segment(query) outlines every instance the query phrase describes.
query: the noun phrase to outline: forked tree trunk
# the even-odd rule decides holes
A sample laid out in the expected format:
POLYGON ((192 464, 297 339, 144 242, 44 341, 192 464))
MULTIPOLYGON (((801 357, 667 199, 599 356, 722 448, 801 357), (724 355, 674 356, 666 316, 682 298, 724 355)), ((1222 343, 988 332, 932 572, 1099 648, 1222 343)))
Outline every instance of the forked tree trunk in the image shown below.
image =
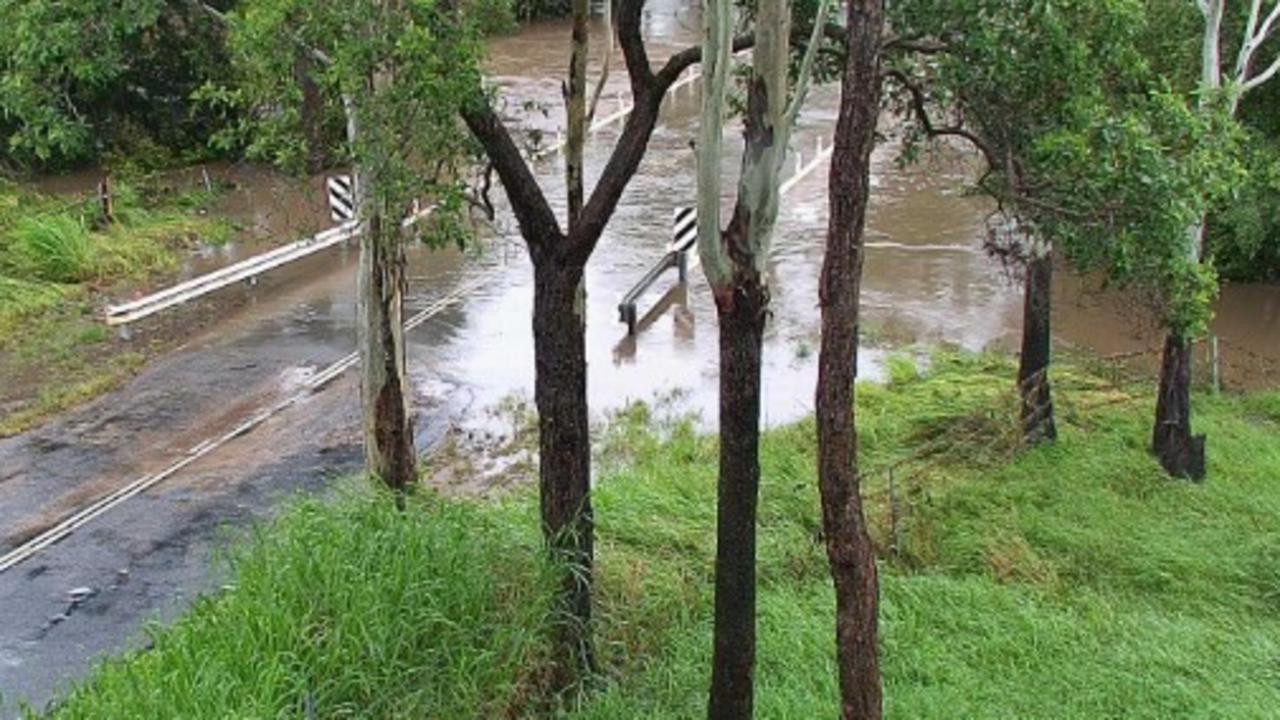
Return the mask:
POLYGON ((1191 429, 1190 387, 1192 358, 1191 342, 1171 333, 1167 338, 1163 352, 1152 445, 1161 465, 1170 475, 1200 481, 1205 478, 1205 435, 1193 436, 1191 429))
POLYGON ((720 447, 717 495, 717 529, 715 583, 714 656, 708 718, 715 720, 742 720, 753 716, 753 674, 756 639, 756 525, 760 471, 759 464, 761 365, 763 334, 769 298, 759 276, 741 274, 729 288, 716 288, 720 352, 719 409, 720 447))
POLYGON ((1051 251, 1037 245, 1027 263, 1026 269, 1022 342, 1018 375, 1018 387, 1021 400, 1021 423, 1024 443, 1029 446, 1056 440, 1057 434, 1049 375, 1051 356, 1051 307, 1053 264, 1051 251))
POLYGON ((783 2, 761 3, 753 72, 748 91, 748 105, 744 123, 745 146, 734 216, 715 249, 712 262, 704 266, 716 300, 720 349, 720 457, 717 493, 717 533, 713 667, 708 710, 710 720, 749 720, 753 713, 753 676, 756 629, 756 527, 759 479, 759 422, 762 338, 769 298, 762 273, 778 211, 781 163, 785 155, 788 128, 785 120, 787 40, 785 19, 778 17, 783 2))
POLYGON ((848 34, 841 103, 829 184, 830 209, 827 248, 820 283, 822 334, 816 400, 819 484, 826 546, 836 597, 836 653, 843 720, 878 720, 882 714, 882 696, 877 647, 878 583, 874 552, 866 525, 861 499, 857 447, 855 388, 866 217, 870 193, 871 158, 879 114, 881 53, 880 40, 884 23, 883 0, 850 0, 848 11, 848 34))
POLYGON ((686 69, 701 59, 696 47, 673 54, 656 74, 642 40, 645 0, 619 0, 617 34, 628 73, 635 106, 596 185, 582 205, 566 236, 513 138, 478 87, 476 101, 462 108, 462 117, 499 174, 535 266, 534 331, 535 335, 536 397, 540 421, 540 482, 544 529, 552 548, 567 555, 582 571, 574 578, 565 578, 562 608, 573 621, 563 633, 561 646, 555 649, 555 662, 561 669, 588 668, 592 665, 590 584, 592 551, 592 520, 589 491, 590 449, 587 422, 586 375, 581 287, 582 271, 645 153, 660 111, 663 96, 686 69))
POLYGON ((769 298, 764 276, 779 208, 782 166, 795 117, 801 107, 825 22, 827 2, 821 4, 809 48, 800 67, 794 95, 788 103, 790 8, 787 0, 762 0, 757 5, 752 74, 748 86, 744 130, 745 145, 732 220, 723 234, 720 230, 719 166, 730 57, 728 39, 732 15, 729 0, 711 0, 705 5, 703 55, 708 64, 708 86, 704 89, 699 150, 699 253, 716 301, 720 330, 720 455, 718 489, 713 670, 707 716, 713 720, 747 720, 752 717, 755 646, 756 525, 759 482, 759 441, 761 349, 769 298))
POLYGON ((568 267, 550 258, 535 258, 535 286, 533 324, 536 363, 535 400, 539 418, 540 482, 542 523, 553 553, 567 565, 560 595, 562 624, 558 626, 554 689, 561 692, 594 667, 591 626, 591 588, 593 564, 593 518, 590 497, 590 449, 586 387, 585 318, 579 295, 582 267, 568 267))

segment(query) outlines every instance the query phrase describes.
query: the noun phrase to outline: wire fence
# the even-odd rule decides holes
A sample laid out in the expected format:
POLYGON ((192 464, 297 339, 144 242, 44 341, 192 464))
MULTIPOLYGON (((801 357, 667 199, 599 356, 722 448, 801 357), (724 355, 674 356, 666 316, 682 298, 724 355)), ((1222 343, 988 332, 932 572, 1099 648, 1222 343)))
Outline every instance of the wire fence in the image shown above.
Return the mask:
MULTIPOLYGON (((1192 382, 1194 387, 1200 390, 1215 392, 1264 388, 1280 386, 1280 354, 1269 354, 1241 343, 1214 334, 1193 343, 1192 382)), ((1146 347, 1138 350, 1096 357, 1086 362, 1095 370, 1117 384, 1154 380, 1158 375, 1163 347, 1146 347)))

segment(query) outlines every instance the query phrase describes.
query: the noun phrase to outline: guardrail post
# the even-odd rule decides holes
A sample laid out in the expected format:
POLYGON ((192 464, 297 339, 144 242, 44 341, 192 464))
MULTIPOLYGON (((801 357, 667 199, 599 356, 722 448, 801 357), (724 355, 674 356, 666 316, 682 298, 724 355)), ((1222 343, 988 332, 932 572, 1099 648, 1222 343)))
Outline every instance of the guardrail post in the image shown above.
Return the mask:
POLYGON ((627 325, 629 336, 634 336, 636 332, 637 318, 637 313, 635 303, 625 303, 619 306, 619 311, 621 316, 621 320, 627 325))
POLYGON ((1219 350, 1219 341, 1218 336, 1214 335, 1210 339, 1211 367, 1212 377, 1212 389, 1214 394, 1218 394, 1221 389, 1221 358, 1219 350))

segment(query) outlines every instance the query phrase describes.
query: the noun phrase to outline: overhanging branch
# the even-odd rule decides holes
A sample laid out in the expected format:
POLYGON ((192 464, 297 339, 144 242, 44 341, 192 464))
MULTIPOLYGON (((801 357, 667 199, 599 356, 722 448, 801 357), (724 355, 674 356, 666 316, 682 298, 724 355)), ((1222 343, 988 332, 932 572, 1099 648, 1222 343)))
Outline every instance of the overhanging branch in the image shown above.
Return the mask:
POLYGON ((958 137, 966 140, 982 153, 990 166, 997 166, 1002 163, 991 147, 983 138, 961 126, 940 126, 935 125, 928 111, 926 94, 923 89, 903 72, 898 70, 886 70, 884 77, 895 81, 910 94, 913 113, 927 136, 934 138, 941 137, 958 137))

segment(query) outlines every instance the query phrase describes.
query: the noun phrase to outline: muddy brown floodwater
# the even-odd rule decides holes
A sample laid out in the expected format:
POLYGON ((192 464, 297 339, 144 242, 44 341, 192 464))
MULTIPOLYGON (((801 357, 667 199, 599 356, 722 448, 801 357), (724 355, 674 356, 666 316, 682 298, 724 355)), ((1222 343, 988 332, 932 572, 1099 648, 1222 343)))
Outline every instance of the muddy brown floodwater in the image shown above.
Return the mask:
MULTIPOLYGON (((269 514, 290 492, 315 492, 329 486, 328 474, 355 471, 359 460, 356 386, 349 374, 72 535, 0 579, 0 690, 6 701, 46 702, 100 655, 139 645, 138 628, 146 618, 169 618, 218 582, 208 559, 223 526, 236 528, 269 514), (92 588, 91 597, 68 604, 71 589, 92 588)), ((339 247, 138 325, 134 335, 185 332, 183 345, 151 363, 126 387, 25 435, 0 441, 0 553, 60 519, 87 499, 166 467, 203 442, 300 389, 307 379, 354 348, 354 247, 339 247)), ((973 350, 1013 346, 1019 332, 1021 289, 981 250, 990 206, 961 192, 971 172, 965 159, 952 151, 905 171, 896 167, 892 145, 877 151, 864 299, 869 347, 862 355, 862 378, 877 378, 889 347, 946 343, 973 350)), ((666 249, 674 209, 694 201, 690 140, 696 135, 697 96, 691 93, 670 98, 648 153, 587 270, 589 398, 597 416, 630 401, 663 398, 713 424, 717 373, 714 307, 698 270, 687 288, 661 282, 641 304, 651 312, 638 336, 629 339, 617 316, 617 301, 666 249)), ((408 335, 420 449, 436 447, 452 428, 491 431, 501 425, 488 410, 511 396, 530 396, 533 382, 532 271, 509 214, 502 207, 497 227, 468 252, 412 250, 410 312, 415 312, 479 277, 484 284, 408 335)), ((817 285, 826 223, 826 171, 822 167, 785 197, 769 269, 773 303, 764 356, 765 422, 774 426, 810 412, 818 339, 817 285)), ((525 126, 553 132, 562 123, 558 80, 567 65, 567 25, 545 22, 492 42, 489 74, 508 100, 504 112, 525 126)), ((1214 329, 1222 337, 1228 385, 1275 384, 1280 356, 1280 288, 1227 286, 1214 329)), ((1059 273, 1055 321, 1061 345, 1123 355, 1158 345, 1158 336, 1125 299, 1059 273)), ((237 183, 220 208, 261 236, 284 242, 325 222, 316 180, 300 188, 272 173, 236 167, 214 169, 237 183)), ((651 0, 644 19, 655 62, 698 38, 698 18, 675 0, 651 0)), ((834 87, 817 87, 799 122, 794 145, 810 157, 817 138, 830 139, 839 97, 834 87)), ((186 274, 202 272, 252 252, 259 242, 249 240, 193 258, 186 274)), ((592 137, 587 152, 588 181, 598 175, 617 136, 616 126, 592 137)), ((561 165, 552 157, 535 170, 560 201, 561 165)), ((724 172, 736 176, 740 135, 731 128, 724 172)), ((605 98, 625 91, 625 73, 617 70, 605 98)))

